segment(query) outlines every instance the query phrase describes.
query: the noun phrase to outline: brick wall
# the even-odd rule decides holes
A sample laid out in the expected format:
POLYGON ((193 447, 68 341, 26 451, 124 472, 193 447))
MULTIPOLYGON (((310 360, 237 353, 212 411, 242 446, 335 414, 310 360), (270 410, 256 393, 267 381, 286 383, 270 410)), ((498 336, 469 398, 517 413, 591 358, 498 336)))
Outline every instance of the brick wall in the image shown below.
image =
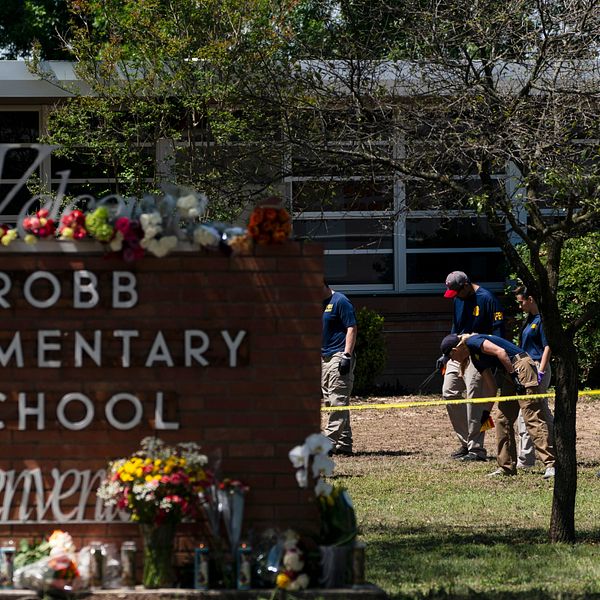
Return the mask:
MULTIPOLYGON (((5 426, 0 431, 0 467, 6 473, 40 468, 44 483, 43 502, 49 502, 53 468, 64 476, 58 506, 65 513, 77 509, 78 496, 67 493, 75 478, 63 475, 69 470, 103 469, 108 459, 125 456, 136 450, 142 437, 155 435, 168 442, 197 441, 208 456, 222 455, 222 473, 249 483, 244 531, 273 526, 315 530, 314 506, 307 492, 298 488, 286 453, 309 434, 319 430, 322 248, 292 242, 280 247, 258 248, 254 255, 234 257, 183 252, 160 259, 147 258, 130 265, 92 253, 51 253, 33 249, 0 253, 1 297, 11 306, 0 308, 4 325, 0 334, 0 346, 6 355, 16 332, 20 332, 24 366, 18 367, 15 353, 1 366, 0 417, 5 426), (107 420, 105 409, 110 399, 123 392, 135 396, 144 410, 140 423, 130 429, 118 430, 107 420), (80 430, 68 430, 57 416, 57 407, 67 393, 82 394, 92 400, 94 419, 80 430), (97 277, 99 301, 92 309, 73 307, 73 272, 88 270, 97 277), (115 270, 134 274, 138 299, 132 308, 112 308, 112 278, 115 270), (202 356, 209 364, 184 366, 183 334, 187 330, 203 330, 211 344, 202 356), (26 285, 37 302, 49 298, 54 286, 43 279, 27 283, 32 273, 41 271, 55 275, 60 284, 60 299, 47 309, 31 306, 23 293, 26 285), (81 366, 76 366, 75 338, 78 334, 92 341, 95 331, 101 331, 101 367, 84 353, 81 366), (230 354, 222 333, 225 329, 233 339, 240 330, 247 332, 237 351, 237 366, 230 366, 230 354), (164 401, 163 422, 179 424, 179 430, 156 430, 156 392, 161 391, 164 401), (123 342, 113 331, 135 330, 140 334, 131 338, 130 367, 123 367, 123 342), (38 430, 39 414, 24 414, 23 408, 38 405, 38 393, 44 393, 43 427, 38 430), (43 342, 47 346, 40 351, 40 331, 49 331, 43 342), (164 343, 155 347, 157 332, 163 333, 164 343), (174 366, 166 366, 165 343, 174 366)), ((136 525, 96 522, 40 523, 53 512, 36 506, 33 493, 29 503, 23 501, 21 485, 11 502, 0 490, 0 539, 42 536, 59 527, 72 533, 78 547, 92 539, 118 542, 138 535, 136 525), (18 508, 29 504, 30 514, 18 513, 18 508)), ((178 541, 181 554, 192 547, 203 534, 201 525, 185 525, 178 541)), ((124 399, 114 403, 113 420, 124 424, 135 421, 135 405, 124 399)), ((81 401, 66 403, 62 421, 83 425, 87 413, 81 401)), ((93 520, 94 494, 90 494, 84 520, 93 520)))

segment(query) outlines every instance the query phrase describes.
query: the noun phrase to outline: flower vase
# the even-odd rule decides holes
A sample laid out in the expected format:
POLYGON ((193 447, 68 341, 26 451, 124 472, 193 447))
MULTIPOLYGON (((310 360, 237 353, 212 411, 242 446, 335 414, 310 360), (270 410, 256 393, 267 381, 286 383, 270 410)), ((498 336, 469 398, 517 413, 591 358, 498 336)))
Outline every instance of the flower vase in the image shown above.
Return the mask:
POLYGON ((174 542, 176 525, 172 523, 165 523, 160 525, 150 524, 141 524, 141 532, 143 540, 143 572, 142 583, 145 588, 152 589, 172 587, 174 578, 172 561, 174 552, 174 542))
POLYGON ((321 571, 319 583, 322 588, 341 588, 349 584, 351 580, 350 574, 351 570, 350 560, 351 558, 351 545, 345 545, 337 546, 333 545, 319 546, 320 554, 320 563, 321 571))

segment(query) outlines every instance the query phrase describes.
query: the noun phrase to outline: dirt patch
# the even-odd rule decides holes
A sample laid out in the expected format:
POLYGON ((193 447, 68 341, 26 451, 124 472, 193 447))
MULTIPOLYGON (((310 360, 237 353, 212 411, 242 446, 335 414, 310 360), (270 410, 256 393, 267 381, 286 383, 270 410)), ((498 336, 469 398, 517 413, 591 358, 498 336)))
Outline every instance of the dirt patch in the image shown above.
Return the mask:
MULTIPOLYGON (((449 421, 445 405, 408 408, 351 411, 351 420, 354 442, 354 451, 359 454, 372 455, 382 454, 403 456, 408 460, 420 460, 445 461, 458 445, 449 421)), ((580 401, 577 411, 577 451, 578 463, 584 466, 600 467, 600 420, 597 413, 600 406, 600 399, 580 401)), ((440 397, 403 396, 401 397, 371 398, 367 400, 354 398, 352 404, 377 403, 408 403, 414 401, 434 400, 439 401, 440 397)), ((490 456, 495 456, 496 452, 495 430, 487 431, 485 445, 490 456)), ((327 413, 323 413, 323 421, 327 420, 327 413)))

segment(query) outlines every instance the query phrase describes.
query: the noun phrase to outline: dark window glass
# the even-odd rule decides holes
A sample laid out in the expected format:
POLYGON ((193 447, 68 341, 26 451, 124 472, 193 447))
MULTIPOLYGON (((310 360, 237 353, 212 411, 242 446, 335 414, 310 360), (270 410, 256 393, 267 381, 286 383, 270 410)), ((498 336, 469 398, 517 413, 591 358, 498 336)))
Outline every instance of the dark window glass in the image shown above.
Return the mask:
MULTIPOLYGON (((32 198, 33 194, 29 191, 26 186, 23 186, 11 200, 6 207, 4 207, 1 214, 6 215, 14 215, 18 214, 24 204, 32 198)), ((3 202, 6 197, 13 188, 13 184, 0 184, 0 202, 3 202)), ((0 221, 2 221, 1 217, 0 221)))
POLYGON ((38 142, 39 136, 39 113, 36 111, 0 111, 0 143, 34 143, 38 142))
POLYGON ((191 165, 198 173, 216 179, 226 176, 238 178, 242 182, 253 184, 261 184, 270 183, 282 177, 282 166, 281 157, 276 148, 267 148, 254 144, 234 144, 230 145, 216 145, 198 146, 194 148, 184 147, 177 147, 177 167, 183 171, 187 172, 191 165))
POLYGON ((19 179, 35 161, 38 155, 37 149, 24 147, 9 150, 6 154, 2 176, 3 179, 19 179))
POLYGON ((480 281, 497 282, 504 281, 507 274, 507 269, 505 259, 502 253, 457 253, 406 254, 407 270, 407 284, 443 283, 448 273, 455 270, 460 270, 468 273, 472 280, 476 282, 480 281))
POLYGON ((345 249, 360 249, 364 250, 393 249, 393 224, 391 220, 364 219, 326 220, 305 220, 295 219, 294 224, 294 234, 295 238, 312 240, 322 242, 326 250, 345 249))
MULTIPOLYGON (((60 177, 56 174, 60 171, 69 170, 71 171, 69 178, 74 179, 86 179, 115 178, 114 166, 110 163, 105 161, 102 156, 98 155, 90 156, 88 153, 82 152, 77 156, 68 156, 52 155, 51 169, 52 177, 57 180, 60 177)), ((135 149, 135 153, 140 157, 136 158, 135 171, 137 177, 153 178, 156 160, 154 146, 150 147, 139 147, 135 149)), ((121 172, 126 168, 132 165, 123 165, 121 172)))
POLYGON ((305 211, 381 211, 393 209, 393 184, 390 180, 385 182, 359 181, 313 181, 294 181, 292 185, 293 207, 294 212, 305 211))
POLYGON ((57 179, 61 176, 56 174, 60 171, 71 170, 69 178, 75 179, 96 178, 106 178, 112 176, 110 166, 99 159, 87 159, 79 157, 74 157, 56 156, 52 155, 51 168, 52 178, 57 179))
POLYGON ((442 216, 433 218, 407 218, 406 225, 406 248, 479 247, 497 247, 486 219, 481 217, 455 218, 447 218, 442 216))
MULTIPOLYGON (((475 178, 470 178, 459 182, 468 189, 468 193, 461 193, 443 186, 430 183, 410 181, 405 182, 406 198, 406 205, 409 210, 457 210, 470 208, 470 200, 472 196, 482 192, 482 188, 479 179, 475 178)), ((495 191, 504 193, 504 182, 501 180, 494 180, 495 191)))
POLYGON ((385 284, 394 284, 394 263, 392 254, 333 255, 327 254, 324 258, 324 268, 326 277, 333 287, 337 284, 345 284, 349 285, 356 284, 370 285, 385 284))

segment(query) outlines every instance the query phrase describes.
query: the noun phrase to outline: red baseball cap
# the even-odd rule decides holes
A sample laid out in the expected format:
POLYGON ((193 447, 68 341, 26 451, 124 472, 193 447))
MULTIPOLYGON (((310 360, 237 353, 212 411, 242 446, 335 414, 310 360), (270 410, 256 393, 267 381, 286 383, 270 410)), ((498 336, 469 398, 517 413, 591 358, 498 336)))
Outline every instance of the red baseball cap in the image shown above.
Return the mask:
POLYGON ((447 277, 445 283, 447 289, 443 296, 446 298, 455 298, 458 294, 460 290, 465 285, 470 283, 470 279, 464 272, 460 271, 452 271, 447 277))

